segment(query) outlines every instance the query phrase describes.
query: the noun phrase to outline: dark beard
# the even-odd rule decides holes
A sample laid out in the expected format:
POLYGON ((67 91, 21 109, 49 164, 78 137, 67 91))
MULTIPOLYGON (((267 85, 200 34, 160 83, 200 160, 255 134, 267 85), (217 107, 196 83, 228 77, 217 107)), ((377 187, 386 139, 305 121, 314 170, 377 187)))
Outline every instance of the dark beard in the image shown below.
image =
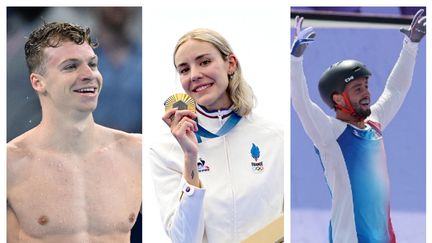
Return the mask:
POLYGON ((362 119, 366 119, 371 113, 371 109, 369 108, 365 110, 361 109, 361 107, 359 106, 355 106, 357 107, 353 107, 355 112, 356 112, 356 116, 362 119))

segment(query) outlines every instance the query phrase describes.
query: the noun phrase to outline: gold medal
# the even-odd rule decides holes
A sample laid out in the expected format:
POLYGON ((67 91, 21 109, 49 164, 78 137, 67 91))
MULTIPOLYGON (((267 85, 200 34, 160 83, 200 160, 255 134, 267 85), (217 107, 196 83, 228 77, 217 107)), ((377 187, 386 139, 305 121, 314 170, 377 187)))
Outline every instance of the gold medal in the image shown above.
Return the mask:
POLYGON ((171 96, 164 102, 165 110, 166 111, 173 108, 178 108, 178 110, 189 110, 193 112, 197 111, 196 110, 196 105, 194 100, 188 95, 184 93, 177 93, 171 96))

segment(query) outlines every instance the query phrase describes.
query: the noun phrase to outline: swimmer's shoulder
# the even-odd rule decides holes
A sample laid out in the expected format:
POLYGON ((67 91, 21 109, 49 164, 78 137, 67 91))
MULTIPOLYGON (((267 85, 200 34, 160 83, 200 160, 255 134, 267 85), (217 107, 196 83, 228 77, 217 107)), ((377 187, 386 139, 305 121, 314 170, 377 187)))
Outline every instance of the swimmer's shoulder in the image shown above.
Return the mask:
POLYGON ((100 127, 107 138, 107 140, 110 140, 115 143, 119 146, 129 150, 134 150, 141 151, 142 141, 142 134, 134 133, 129 133, 119 130, 101 126, 100 127))
POLYGON ((141 134, 129 133, 122 131, 108 128, 109 136, 117 149, 118 152, 122 153, 125 157, 130 159, 130 161, 135 161, 139 165, 141 165, 142 153, 142 138, 141 134))
POLYGON ((25 181, 26 175, 31 172, 32 165, 34 156, 34 151, 32 145, 31 147, 32 141, 31 139, 32 135, 31 131, 19 136, 7 143, 7 185, 9 189, 18 183, 25 181))
POLYGON ((9 142, 7 144, 7 160, 8 164, 11 163, 24 160, 29 158, 32 154, 32 148, 31 144, 32 144, 31 138, 34 137, 33 134, 33 129, 31 130, 26 132, 20 135, 9 142))

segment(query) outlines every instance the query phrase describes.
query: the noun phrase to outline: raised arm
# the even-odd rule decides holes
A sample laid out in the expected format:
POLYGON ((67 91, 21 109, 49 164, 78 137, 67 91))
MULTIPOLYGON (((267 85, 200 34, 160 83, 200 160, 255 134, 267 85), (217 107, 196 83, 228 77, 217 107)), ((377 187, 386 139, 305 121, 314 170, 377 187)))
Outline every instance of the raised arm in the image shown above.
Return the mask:
POLYGON ((426 16, 422 16, 425 10, 421 9, 416 14, 413 19, 411 24, 408 29, 401 28, 401 32, 405 34, 406 36, 403 43, 403 47, 400 53, 399 57, 388 78, 383 92, 376 103, 371 108, 372 112, 372 116, 380 122, 383 129, 388 125, 400 108, 407 94, 412 82, 413 75, 417 53, 418 48, 418 44, 426 34, 426 16))
POLYGON ((292 104, 294 109, 298 115, 307 134, 315 145, 321 145, 326 143, 326 141, 332 137, 332 130, 330 126, 331 118, 324 113, 310 98, 306 81, 303 69, 303 54, 308 44, 314 41, 315 33, 312 27, 302 29, 303 18, 297 17, 295 18, 296 24, 296 34, 291 51, 291 92, 292 104))
POLYGON ((197 125, 195 121, 196 116, 192 111, 171 109, 164 114, 163 119, 170 128, 171 133, 176 140, 179 146, 175 146, 176 144, 170 136, 171 141, 164 141, 150 151, 150 161, 152 165, 153 173, 153 180, 158 201, 160 205, 161 213, 165 229, 168 235, 174 243, 189 242, 193 243, 202 241, 204 233, 204 210, 203 212, 205 189, 201 188, 196 162, 197 160, 198 147, 197 140, 194 133, 197 129, 197 125))

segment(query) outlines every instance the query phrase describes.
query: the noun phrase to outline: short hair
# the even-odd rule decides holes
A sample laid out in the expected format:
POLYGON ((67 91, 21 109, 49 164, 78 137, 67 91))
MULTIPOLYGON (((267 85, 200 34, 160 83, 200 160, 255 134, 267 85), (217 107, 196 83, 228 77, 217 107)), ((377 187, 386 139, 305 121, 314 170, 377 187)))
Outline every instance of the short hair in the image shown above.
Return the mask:
MULTIPOLYGON (((253 93, 252 89, 243 77, 240 64, 237 58, 236 60, 237 64, 237 68, 233 75, 229 75, 229 82, 227 92, 230 98, 233 103, 233 111, 234 111, 241 116, 244 116, 249 114, 254 106, 255 102, 255 97, 253 93)), ((174 58, 180 46, 190 39, 207 42, 213 45, 220 53, 223 59, 223 60, 227 61, 229 55, 233 54, 232 49, 228 43, 225 38, 215 31, 208 29, 203 28, 199 28, 191 31, 182 36, 177 43, 175 47, 173 56, 174 58)))
POLYGON ((85 42, 89 44, 93 49, 97 47, 98 43, 90 38, 90 28, 63 22, 52 22, 50 23, 45 23, 39 28, 33 31, 28 38, 24 48, 26 61, 29 73, 36 72, 41 74, 45 73, 44 57, 43 52, 44 48, 49 47, 55 48, 59 46, 64 42, 71 41, 79 45, 83 44, 85 42))

